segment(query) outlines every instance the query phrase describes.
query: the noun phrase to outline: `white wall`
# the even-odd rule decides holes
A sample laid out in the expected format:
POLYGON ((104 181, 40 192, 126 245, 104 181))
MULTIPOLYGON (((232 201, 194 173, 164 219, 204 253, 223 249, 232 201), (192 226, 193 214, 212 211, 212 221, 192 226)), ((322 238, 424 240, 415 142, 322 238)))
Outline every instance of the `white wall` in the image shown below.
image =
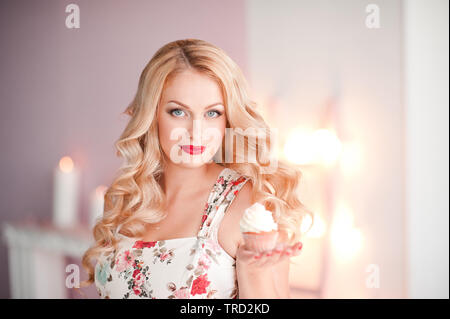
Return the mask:
MULTIPOLYGON (((363 158, 359 172, 352 176, 338 176, 335 195, 350 207, 354 217, 354 226, 360 229, 364 238, 363 248, 350 260, 335 259, 331 251, 327 254, 326 283, 322 297, 328 298, 405 298, 405 250, 404 163, 404 109, 402 91, 402 42, 401 1, 375 1, 380 9, 380 29, 369 29, 366 25, 366 7, 371 1, 345 0, 294 1, 248 0, 247 5, 249 78, 259 102, 266 103, 273 95, 277 98, 278 107, 268 111, 270 124, 278 126, 281 134, 294 127, 318 128, 320 112, 331 95, 337 93, 342 125, 345 129, 344 136, 354 141, 362 150, 363 158), (366 283, 366 267, 371 264, 378 265, 380 272, 380 288, 367 288, 366 283)), ((314 270, 304 266, 304 277, 315 276, 314 270)), ((312 209, 320 209, 320 204, 307 199, 307 204, 313 204, 312 209)), ((304 252, 315 247, 305 244, 304 252)), ((310 187, 310 193, 323 191, 310 187)), ((301 263, 309 263, 308 259, 303 259, 301 263)))
POLYGON ((449 185, 448 181, 449 171, 449 151, 448 147, 449 121, 448 65, 449 48, 448 39, 449 33, 448 0, 425 1, 421 0, 404 0, 405 64, 405 87, 407 150, 406 176, 407 180, 406 205, 407 209, 408 277, 408 297, 413 298, 449 298, 449 185))

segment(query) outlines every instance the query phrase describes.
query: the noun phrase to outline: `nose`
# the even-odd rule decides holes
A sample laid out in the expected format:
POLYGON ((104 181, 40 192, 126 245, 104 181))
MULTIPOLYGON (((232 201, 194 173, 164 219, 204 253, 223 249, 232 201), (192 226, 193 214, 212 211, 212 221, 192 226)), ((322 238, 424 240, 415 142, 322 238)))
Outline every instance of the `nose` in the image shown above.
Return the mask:
POLYGON ((202 145, 203 141, 203 120, 201 119, 193 119, 189 124, 188 130, 189 136, 189 140, 191 144, 191 145, 198 146, 202 145))

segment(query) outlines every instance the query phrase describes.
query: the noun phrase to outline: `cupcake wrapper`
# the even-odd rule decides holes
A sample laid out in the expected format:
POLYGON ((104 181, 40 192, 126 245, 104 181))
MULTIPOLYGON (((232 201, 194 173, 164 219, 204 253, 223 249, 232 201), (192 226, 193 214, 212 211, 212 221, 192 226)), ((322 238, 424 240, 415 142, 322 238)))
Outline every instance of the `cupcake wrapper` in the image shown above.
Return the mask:
POLYGON ((258 233, 245 233, 244 231, 243 236, 247 248, 258 253, 274 249, 277 242, 278 232, 258 233))

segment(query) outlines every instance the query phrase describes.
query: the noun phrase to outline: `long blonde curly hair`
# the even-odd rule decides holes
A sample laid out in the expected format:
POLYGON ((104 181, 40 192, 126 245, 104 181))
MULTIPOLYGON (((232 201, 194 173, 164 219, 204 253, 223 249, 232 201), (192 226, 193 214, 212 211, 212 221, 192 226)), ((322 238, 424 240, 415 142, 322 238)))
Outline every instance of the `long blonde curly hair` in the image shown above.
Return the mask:
MULTIPOLYGON (((159 143, 157 116, 157 110, 165 83, 177 74, 187 69, 192 69, 210 77, 216 81, 223 94, 228 128, 254 128, 261 129, 270 136, 270 129, 258 111, 257 104, 248 97, 247 92, 248 85, 239 67, 223 50, 205 41, 197 39, 185 39, 168 43, 157 51, 141 73, 136 95, 124 112, 131 117, 119 139, 115 144, 117 154, 126 160, 104 196, 104 209, 103 216, 93 228, 94 244, 85 253, 82 258, 82 265, 88 273, 88 279, 80 285, 87 286, 94 282, 95 267, 91 262, 94 257, 99 261, 99 256, 116 252, 118 242, 117 233, 119 228, 123 235, 134 238, 144 237, 147 223, 157 223, 166 217, 166 198, 160 183, 165 159, 159 143)), ((237 162, 220 164, 249 177, 252 184, 252 201, 264 204, 267 209, 273 212, 274 218, 289 244, 299 241, 305 233, 301 228, 304 217, 310 214, 311 220, 310 230, 315 217, 301 202, 298 197, 298 187, 302 175, 300 171, 284 162, 278 161, 274 172, 266 174, 261 163, 237 162)), ((269 153, 270 140, 263 141, 246 134, 243 138, 246 149, 256 150, 262 163, 266 163, 273 155, 269 153)))

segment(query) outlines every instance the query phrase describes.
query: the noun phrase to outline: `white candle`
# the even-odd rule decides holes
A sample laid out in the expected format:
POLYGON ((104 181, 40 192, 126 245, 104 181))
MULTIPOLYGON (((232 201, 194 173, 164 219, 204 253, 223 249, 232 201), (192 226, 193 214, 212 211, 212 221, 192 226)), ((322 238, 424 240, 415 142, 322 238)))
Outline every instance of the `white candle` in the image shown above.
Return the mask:
POLYGON ((96 222, 103 216, 104 208, 104 196, 107 189, 107 187, 103 185, 99 185, 91 194, 90 199, 90 226, 91 228, 95 226, 96 222))
POLYGON ((78 222, 77 216, 78 206, 78 195, 79 173, 75 167, 71 158, 67 156, 60 159, 59 166, 54 169, 54 187, 53 210, 53 223, 58 227, 75 227, 78 222))

